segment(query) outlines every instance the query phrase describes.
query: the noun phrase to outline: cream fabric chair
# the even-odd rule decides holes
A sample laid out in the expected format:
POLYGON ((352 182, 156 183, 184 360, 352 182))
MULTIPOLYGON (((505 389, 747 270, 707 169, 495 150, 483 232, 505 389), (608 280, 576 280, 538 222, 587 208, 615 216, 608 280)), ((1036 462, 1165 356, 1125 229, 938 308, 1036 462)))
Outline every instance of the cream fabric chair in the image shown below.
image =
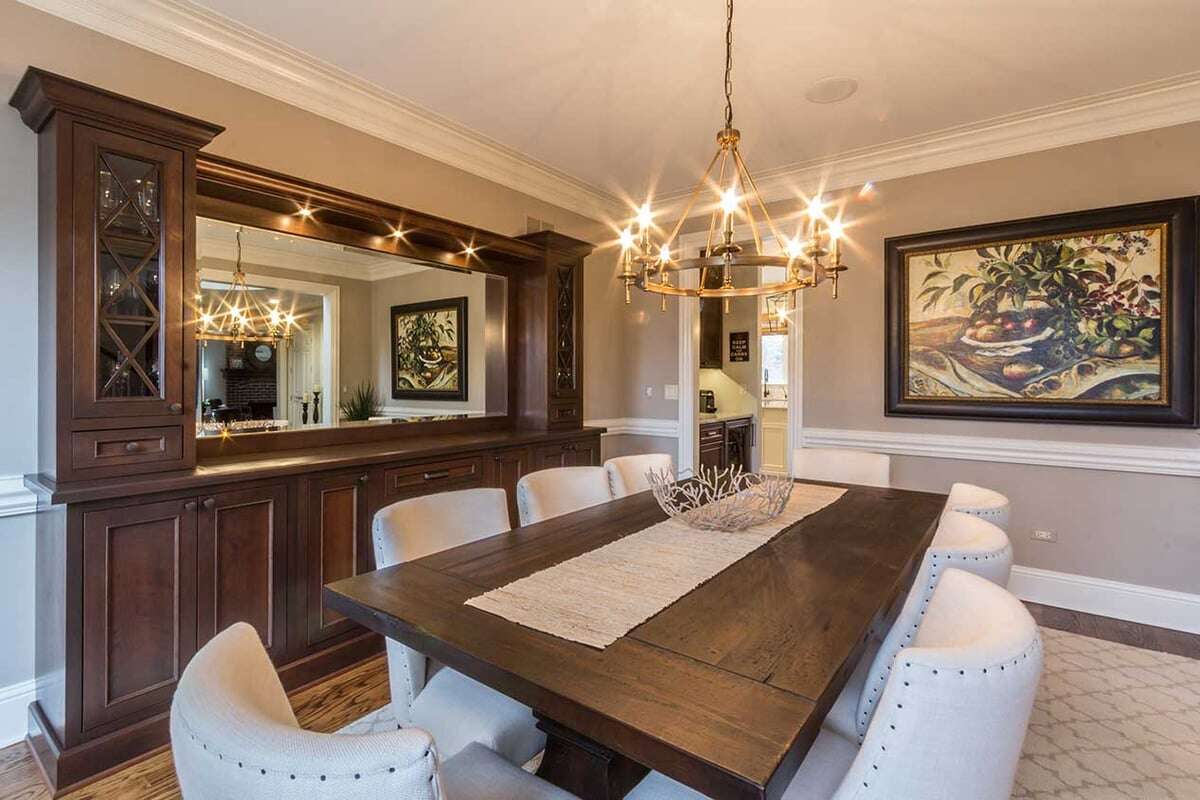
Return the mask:
MULTIPOLYGON (((958 569, 947 569, 939 582, 914 640, 894 664, 861 747, 823 730, 782 798, 790 800, 1009 800, 1041 670, 1042 648, 1036 625, 1020 601, 994 583, 958 569)), ((626 800, 695 800, 702 795, 654 772, 629 794, 626 800)))
POLYGON ((618 498, 651 489, 646 474, 651 471, 660 472, 665 471, 674 472, 673 458, 668 454, 657 453, 616 457, 607 460, 604 464, 612 497, 618 498))
MULTIPOLYGON (((545 735, 536 728, 531 709, 447 667, 438 668, 423 654, 389 638, 386 642, 393 713, 399 722, 429 730, 444 757, 452 757, 473 742, 479 742, 517 765, 524 764, 544 747, 545 735)), ((379 510, 374 517, 372 533, 376 564, 380 568, 410 561, 456 546, 510 531, 505 491, 501 489, 482 488, 440 493, 396 502, 379 510)))
POLYGON ((984 519, 957 512, 949 511, 944 513, 912 585, 896 618, 887 629, 879 645, 871 645, 827 716, 824 725, 830 730, 852 740, 861 740, 882 692, 893 660, 899 651, 911 644, 942 573, 950 567, 972 572, 1001 587, 1007 586, 1012 564, 1012 546, 1007 536, 1000 528, 984 519))
POLYGON ((300 729, 276 672, 252 626, 238 622, 217 635, 194 656, 181 677, 170 710, 172 756, 184 800, 239 800, 243 798, 271 798, 275 800, 376 800, 383 797, 398 800, 509 800, 520 797, 541 800, 573 800, 572 796, 527 773, 476 743, 441 765, 430 734, 416 727, 363 735, 321 734, 300 729))
POLYGON ((834 448, 806 448, 793 449, 792 473, 795 478, 854 484, 886 488, 890 486, 890 459, 888 455, 857 450, 834 448))
POLYGON ((953 483, 946 505, 946 509, 984 518, 1006 531, 1008 530, 1011 511, 1011 503, 1005 495, 993 490, 967 483, 953 483))
POLYGON ((613 500, 605 467, 563 467, 537 471, 521 477, 517 485, 517 502, 520 525, 527 525, 613 500))

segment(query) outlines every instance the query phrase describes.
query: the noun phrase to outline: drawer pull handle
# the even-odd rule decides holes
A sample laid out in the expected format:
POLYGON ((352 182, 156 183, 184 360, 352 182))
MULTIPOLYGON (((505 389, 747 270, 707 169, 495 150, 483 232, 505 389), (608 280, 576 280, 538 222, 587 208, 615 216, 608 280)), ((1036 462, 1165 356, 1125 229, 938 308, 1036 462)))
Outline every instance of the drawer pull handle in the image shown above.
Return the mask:
POLYGON ((139 443, 135 441, 130 441, 125 443, 124 448, 126 452, 130 453, 134 453, 138 452, 141 448, 139 443))
POLYGON ((361 474, 358 479, 358 483, 364 485, 368 483, 368 478, 369 478, 368 474, 361 474))
POLYGON ((440 471, 423 473, 423 479, 427 481, 430 480, 437 480, 447 478, 450 474, 448 470, 442 470, 440 471))

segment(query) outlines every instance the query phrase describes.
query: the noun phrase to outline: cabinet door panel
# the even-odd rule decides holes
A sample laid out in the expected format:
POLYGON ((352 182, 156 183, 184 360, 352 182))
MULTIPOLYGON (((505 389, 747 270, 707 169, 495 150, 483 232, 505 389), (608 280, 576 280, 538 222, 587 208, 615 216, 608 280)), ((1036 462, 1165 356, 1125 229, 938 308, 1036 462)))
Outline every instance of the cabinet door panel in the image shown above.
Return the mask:
POLYGON ((85 730, 132 715, 147 716, 166 709, 179 676, 196 648, 195 563, 195 502, 179 500, 84 513, 83 522, 84 553, 83 718, 85 730))
POLYGON ((183 152, 77 123, 74 135, 75 256, 76 262, 73 412, 76 418, 182 414, 183 386, 183 152))
POLYGON ((369 571, 372 559, 368 549, 370 520, 367 513, 366 474, 354 472, 320 477, 305 481, 307 512, 305 531, 307 548, 306 613, 307 638, 309 646, 359 628, 336 612, 324 607, 322 600, 322 589, 325 584, 369 571))
POLYGON ((273 658, 281 659, 285 645, 285 578, 287 523, 287 489, 283 484, 213 494, 201 500, 198 536, 198 636, 201 644, 235 622, 244 621, 254 626, 273 658))
POLYGON ((521 477, 532 471, 531 451, 525 447, 497 451, 487 457, 487 486, 504 489, 507 501, 510 525, 516 525, 519 518, 516 503, 516 486, 521 477))

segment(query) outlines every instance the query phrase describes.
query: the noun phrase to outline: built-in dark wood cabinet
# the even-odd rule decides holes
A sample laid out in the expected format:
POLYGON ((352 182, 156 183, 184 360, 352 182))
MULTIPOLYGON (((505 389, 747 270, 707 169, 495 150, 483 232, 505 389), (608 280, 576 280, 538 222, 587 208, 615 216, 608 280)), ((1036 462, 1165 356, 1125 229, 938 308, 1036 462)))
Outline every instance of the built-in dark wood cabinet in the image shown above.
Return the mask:
POLYGON ((306 478, 301 481, 301 495, 306 507, 303 530, 305 545, 305 597, 304 610, 306 646, 312 649, 328 639, 355 631, 357 626, 336 612, 324 607, 321 601, 321 589, 325 584, 372 570, 373 559, 370 546, 370 523, 367 500, 369 473, 361 469, 306 478))
POLYGON ((283 664, 287 654, 286 617, 289 522, 288 511, 288 487, 286 483, 272 483, 251 488, 224 490, 203 495, 198 501, 196 570, 197 574, 197 638, 200 645, 234 622, 243 621, 253 625, 274 661, 283 664))
POLYGON ((713 422, 700 425, 699 446, 699 463, 702 468, 720 470, 725 468, 726 459, 725 454, 724 422, 713 422))
MULTIPOLYGON (((711 368, 720 369, 723 365, 723 333, 724 301, 720 298, 700 298, 700 316, 699 364, 701 368, 711 368)), ((722 281, 719 270, 710 270, 705 273, 704 282, 705 288, 719 288, 722 281)))
POLYGON ((54 792, 61 792, 167 743, 170 702, 177 682, 195 651, 232 623, 248 622, 258 633, 290 690, 381 652, 383 641, 323 605, 323 586, 374 568, 369 525, 379 507, 421 494, 498 485, 513 497, 520 476, 541 468, 600 463, 600 429, 583 429, 583 263, 592 245, 552 232, 512 238, 198 152, 223 128, 31 68, 10 100, 39 138, 39 471, 25 480, 38 497, 36 571, 36 701, 30 705, 29 742, 54 792), (195 440, 195 345, 189 304, 195 280, 196 209, 221 220, 291 233, 506 277, 508 314, 507 415, 474 419, 322 429, 195 440), (319 207, 322 221, 295 216, 301 204, 319 207), (404 220, 405 237, 388 236, 396 220, 404 220))
POLYGON ((752 417, 747 416, 725 420, 707 422, 699 425, 699 466, 709 469, 723 470, 734 464, 738 464, 745 471, 753 470, 752 450, 754 442, 754 423, 752 417))

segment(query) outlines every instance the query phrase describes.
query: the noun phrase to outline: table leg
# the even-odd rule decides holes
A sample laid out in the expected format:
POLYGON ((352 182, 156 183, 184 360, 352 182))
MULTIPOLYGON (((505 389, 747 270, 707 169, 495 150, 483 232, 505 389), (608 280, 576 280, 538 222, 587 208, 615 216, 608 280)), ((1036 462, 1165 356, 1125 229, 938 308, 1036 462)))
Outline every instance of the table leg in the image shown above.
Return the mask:
POLYGON ((647 768, 608 748, 550 719, 538 715, 536 724, 547 736, 545 751, 537 773, 539 777, 585 800, 621 800, 649 772, 647 768))

